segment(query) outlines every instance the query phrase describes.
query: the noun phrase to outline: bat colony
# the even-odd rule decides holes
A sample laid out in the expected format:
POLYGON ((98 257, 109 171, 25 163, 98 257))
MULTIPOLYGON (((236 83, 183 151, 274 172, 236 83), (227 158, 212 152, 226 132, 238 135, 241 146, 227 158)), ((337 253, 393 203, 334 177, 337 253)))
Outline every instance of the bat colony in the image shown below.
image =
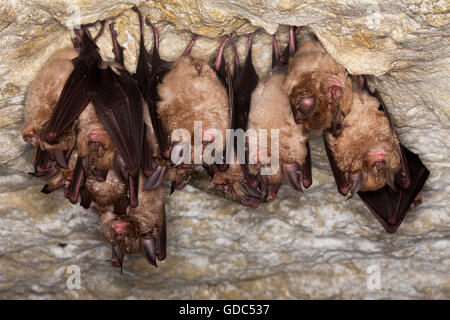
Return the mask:
MULTIPOLYGON (((318 41, 309 40, 296 47, 295 35, 299 28, 289 27, 289 43, 282 53, 273 35, 272 71, 260 80, 254 68, 251 54, 253 34, 248 35, 248 51, 245 61, 241 65, 232 36, 223 38, 213 65, 190 56, 190 51, 196 40, 194 36, 182 56, 172 63, 162 60, 159 54, 158 32, 147 18, 146 23, 153 30, 154 46, 150 53, 144 46, 144 21, 138 9, 134 8, 140 20, 140 51, 136 73, 132 74, 124 67, 123 48, 119 45, 113 23, 109 25, 113 41, 114 62, 102 61, 96 42, 105 30, 104 21, 98 34, 93 38, 86 25, 75 31, 74 48, 61 50, 53 55, 31 84, 25 104, 25 123, 22 129, 23 139, 35 147, 34 176, 42 178, 46 183, 41 192, 48 193, 61 188, 68 199, 75 205, 79 200, 84 209, 91 207, 99 216, 103 236, 113 246, 111 264, 121 268, 125 255, 140 253, 154 266, 166 257, 165 192, 162 182, 167 179, 171 184, 171 193, 186 186, 194 169, 200 165, 206 170, 213 185, 248 206, 257 207, 261 202, 274 200, 282 182, 301 192, 312 184, 308 130, 320 130, 338 190, 343 196, 357 193, 388 232, 395 232, 410 208, 420 202, 420 192, 429 174, 417 155, 401 144, 378 91, 371 93, 363 76, 352 76, 326 52, 318 41), (192 161, 194 142, 188 139, 179 144, 172 134, 180 128, 193 135, 195 120, 202 124, 200 144, 203 151, 215 145, 215 152, 227 152, 226 130, 267 129, 267 146, 244 151, 245 159, 254 161, 225 163, 192 162, 174 163, 173 154, 192 161), (262 170, 271 165, 274 145, 279 151, 279 170, 271 174, 261 174, 262 170), (222 56, 227 45, 231 45, 234 56, 233 74, 222 56), (277 137, 272 136, 272 129, 277 129, 277 137)), ((239 154, 236 143, 231 143, 231 148, 239 154)))

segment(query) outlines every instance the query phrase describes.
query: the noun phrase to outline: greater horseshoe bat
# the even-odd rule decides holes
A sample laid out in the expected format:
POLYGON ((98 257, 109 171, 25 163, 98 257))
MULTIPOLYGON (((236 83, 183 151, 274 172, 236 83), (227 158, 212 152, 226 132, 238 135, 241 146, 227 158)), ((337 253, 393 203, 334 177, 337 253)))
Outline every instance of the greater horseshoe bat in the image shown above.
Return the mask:
POLYGON ((338 130, 343 117, 349 112, 352 101, 352 86, 351 81, 345 68, 339 64, 329 55, 318 41, 304 41, 288 64, 288 73, 284 85, 284 90, 289 96, 294 116, 297 123, 303 123, 306 129, 323 130, 330 128, 335 132, 338 130))
POLYGON ((168 71, 170 67, 170 63, 161 59, 159 53, 159 36, 156 28, 147 18, 146 23, 151 26, 154 37, 153 49, 152 53, 147 52, 144 42, 144 25, 143 18, 138 8, 134 5, 133 10, 138 14, 140 29, 140 48, 136 73, 133 75, 137 82, 142 93, 147 108, 144 112, 145 119, 144 134, 147 139, 144 139, 142 164, 143 164, 145 190, 150 190, 160 185, 166 175, 166 172, 169 165, 167 163, 170 156, 170 150, 167 135, 157 114, 156 108, 156 104, 158 100, 157 86, 168 71))
MULTIPOLYGON (((324 143, 332 172, 340 193, 344 195, 357 192, 359 196, 388 232, 395 232, 398 228, 427 180, 429 172, 418 156, 402 145, 399 141, 388 112, 379 92, 377 90, 371 96, 366 85, 364 91, 356 91, 354 101, 351 112, 344 119, 342 131, 338 137, 334 137, 330 132, 324 133, 324 143)), ((360 77, 362 85, 366 81, 360 77)))
POLYGON ((111 261, 113 266, 122 268, 123 262, 125 255, 130 254, 140 253, 146 258, 148 262, 156 267, 156 259, 161 261, 165 259, 166 253, 165 195, 164 187, 160 186, 151 190, 144 190, 144 176, 140 174, 139 193, 139 205, 135 208, 128 207, 126 194, 127 188, 123 182, 112 169, 104 182, 99 182, 92 176, 87 179, 85 184, 95 204, 93 207, 94 211, 98 214, 101 226, 101 230, 104 237, 112 246, 112 256, 111 261))
MULTIPOLYGON (((272 70, 269 75, 260 80, 252 95, 248 124, 248 129, 266 129, 269 135, 267 143, 267 150, 257 150, 255 154, 250 154, 249 157, 258 162, 258 166, 263 166, 266 159, 261 159, 264 153, 270 160, 271 146, 271 139, 270 130, 275 129, 279 130, 279 139, 278 143, 280 168, 277 173, 270 175, 262 176, 265 184, 268 184, 268 189, 267 200, 273 200, 282 182, 289 183, 296 191, 302 191, 302 183, 305 188, 310 186, 312 182, 308 138, 303 125, 295 123, 290 104, 289 98, 282 88, 284 82, 286 77, 286 63, 280 62, 280 54, 275 35, 272 36, 273 48, 272 70)), ((291 25, 289 29, 290 39, 283 55, 287 60, 295 51, 295 40, 294 29, 291 25)), ((254 165, 250 168, 255 169, 254 165)))
MULTIPOLYGON (((117 150, 114 154, 114 165, 119 175, 126 181, 129 192, 130 206, 137 207, 138 176, 141 166, 143 139, 142 97, 136 82, 126 70, 117 63, 113 64, 103 63, 97 47, 94 41, 103 33, 104 23, 102 29, 93 41, 85 25, 82 29, 82 34, 77 30, 79 53, 78 57, 72 60, 74 67, 65 84, 58 99, 51 116, 42 132, 42 139, 50 145, 57 144, 65 133, 81 115, 90 102, 102 127, 96 125, 86 133, 88 137, 88 151, 82 144, 84 137, 78 140, 80 150, 73 174, 73 178, 67 195, 71 202, 76 203, 79 193, 87 176, 93 172, 99 179, 105 179, 112 155, 108 152, 105 160, 106 164, 96 161, 96 167, 92 168, 91 156, 96 153, 99 158, 103 158, 108 147, 113 144, 117 150)), ((83 116, 80 122, 83 126, 83 116)), ((116 60, 120 60, 116 54, 116 60)))
MULTIPOLYGON (((231 43, 234 55, 234 78, 229 80, 229 89, 231 116, 231 128, 235 131, 239 129, 246 131, 248 127, 248 119, 250 110, 251 96, 259 81, 259 77, 254 68, 252 60, 252 46, 254 33, 250 33, 248 37, 248 52, 243 66, 241 67, 238 55, 233 40, 231 43)), ((241 202, 245 205, 256 208, 265 198, 267 193, 259 175, 252 174, 248 167, 248 163, 242 163, 241 166, 244 178, 240 181, 240 190, 235 190, 241 202), (241 191, 244 195, 240 195, 241 191)), ((234 148, 237 153, 237 142, 235 139, 234 148)))
MULTIPOLYGON (((68 48, 59 51, 52 55, 46 64, 38 73, 31 85, 28 91, 24 110, 25 118, 25 122, 22 128, 23 139, 34 146, 40 145, 44 142, 42 139, 42 132, 45 125, 49 120, 54 110, 60 95, 69 76, 75 68, 72 62, 80 53, 72 48, 68 48)), ((73 132, 69 132, 60 142, 62 149, 69 149, 73 144, 73 132)), ((49 147, 46 143, 44 147, 49 147)))
MULTIPOLYGON (((172 181, 172 190, 183 188, 188 182, 190 178, 190 172, 196 165, 183 164, 175 168, 166 168, 174 164, 167 161, 172 153, 183 153, 182 149, 175 142, 170 140, 170 136, 175 129, 187 129, 193 137, 193 129, 194 121, 201 121, 203 130, 202 135, 202 142, 203 148, 215 140, 215 130, 219 130, 224 138, 229 121, 229 114, 227 94, 221 79, 223 52, 226 42, 222 43, 216 63, 216 72, 205 61, 192 58, 189 54, 198 36, 194 35, 183 54, 176 62, 172 64, 161 59, 159 55, 159 38, 157 30, 147 18, 146 23, 152 27, 154 38, 153 54, 146 53, 143 40, 143 18, 136 6, 132 9, 138 13, 141 31, 141 46, 135 78, 137 79, 148 105, 148 118, 150 122, 146 121, 147 136, 149 143, 144 147, 145 163, 146 172, 154 174, 155 178, 149 178, 146 183, 146 187, 150 188, 161 181, 163 176, 172 181)), ((195 150, 191 144, 191 154, 195 150)), ((219 144, 217 151, 221 149, 219 144)))
MULTIPOLYGON (((204 159, 194 159, 194 134, 201 134, 201 146, 196 147, 202 151, 211 143, 215 143, 215 151, 222 153, 224 149, 226 134, 226 130, 229 126, 229 111, 227 91, 220 81, 215 71, 204 61, 184 55, 176 61, 158 86, 158 92, 160 99, 157 104, 157 112, 168 134, 172 134, 174 130, 182 128, 188 131, 192 140, 187 142, 190 146, 191 153, 188 157, 192 162, 202 160, 198 165, 204 163, 204 159), (194 121, 201 123, 201 132, 194 132, 194 121)), ((181 164, 179 168, 191 168, 196 165, 189 165, 181 164)), ((170 141, 171 147, 178 142, 170 141)), ((180 149, 180 156, 183 156, 183 149, 180 149)), ((174 153, 177 149, 171 149, 174 153)), ((178 148, 180 145, 172 147, 178 148)))

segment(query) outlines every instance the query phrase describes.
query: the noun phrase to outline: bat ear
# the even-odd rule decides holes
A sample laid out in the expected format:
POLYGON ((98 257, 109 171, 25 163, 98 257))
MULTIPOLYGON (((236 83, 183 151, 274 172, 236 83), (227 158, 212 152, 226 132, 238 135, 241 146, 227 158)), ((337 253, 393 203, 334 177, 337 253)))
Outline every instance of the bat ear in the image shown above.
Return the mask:
POLYGON ((337 76, 331 76, 323 81, 321 84, 325 90, 327 102, 330 103, 336 102, 343 94, 343 90, 344 84, 342 80, 342 79, 337 76))
POLYGON ((336 102, 342 95, 343 92, 342 87, 341 87, 337 85, 332 85, 327 89, 326 94, 327 102, 332 103, 332 102, 336 102))

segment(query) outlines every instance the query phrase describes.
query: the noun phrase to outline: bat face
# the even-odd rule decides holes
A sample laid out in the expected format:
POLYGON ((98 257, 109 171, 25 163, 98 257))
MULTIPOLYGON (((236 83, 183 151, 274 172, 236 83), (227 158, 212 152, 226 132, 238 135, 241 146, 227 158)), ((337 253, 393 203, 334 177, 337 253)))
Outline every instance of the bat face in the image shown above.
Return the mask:
MULTIPOLYGON (((161 261, 165 259, 166 253, 166 232, 165 211, 164 207, 166 194, 162 186, 150 191, 146 191, 141 188, 139 191, 140 204, 135 208, 128 208, 125 214, 117 214, 111 210, 111 203, 120 199, 124 194, 125 188, 124 184, 121 191, 119 187, 114 193, 116 197, 115 199, 111 198, 102 204, 108 204, 110 207, 103 207, 103 212, 99 212, 102 232, 105 238, 113 246, 113 252, 111 261, 114 266, 121 268, 125 255, 138 253, 144 256, 151 265, 156 266, 156 259, 161 261)), ((98 201, 98 196, 103 197, 104 193, 98 192, 94 194, 94 201, 98 201)), ((143 187, 143 176, 141 175, 141 184, 143 187)), ((114 183, 114 177, 110 180, 114 183)))
POLYGON ((303 123, 307 129, 322 130, 335 126, 334 122, 339 110, 345 114, 349 112, 352 100, 352 91, 351 82, 344 67, 340 65, 329 56, 319 42, 310 41, 306 41, 297 51, 294 56, 290 61, 288 67, 288 73, 284 85, 284 91, 288 94, 291 105, 294 118, 297 123, 303 123))
POLYGON ((380 104, 376 98, 371 96, 366 92, 354 90, 354 99, 351 112, 344 118, 342 133, 337 137, 330 137, 332 150, 337 164, 342 172, 347 172, 353 188, 351 191, 372 191, 377 190, 387 185, 395 188, 394 182, 395 176, 399 171, 401 167, 401 158, 399 142, 397 136, 390 126, 388 119, 382 110, 379 110, 380 104))
POLYGON ((89 104, 79 117, 78 125, 77 144, 77 150, 81 156, 87 156, 89 160, 89 170, 95 174, 99 170, 104 170, 108 171, 113 165, 114 157, 117 150, 108 134, 99 120, 95 112, 93 105, 89 104))

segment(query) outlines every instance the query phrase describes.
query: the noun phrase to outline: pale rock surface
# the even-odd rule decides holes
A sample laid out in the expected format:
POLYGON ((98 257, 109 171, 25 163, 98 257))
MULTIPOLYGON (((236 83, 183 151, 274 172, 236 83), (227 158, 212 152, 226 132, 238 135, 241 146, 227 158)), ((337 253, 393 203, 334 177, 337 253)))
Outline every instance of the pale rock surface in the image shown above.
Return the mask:
MULTIPOLYGON (((399 1, 287 0, 260 1, 256 0, 227 1, 223 0, 112 1, 2 0, 0 11, 0 298, 204 298, 288 298, 450 298, 450 166, 449 161, 450 75, 450 6, 448 1, 414 0, 399 1), (352 73, 372 75, 370 83, 380 89, 390 110, 403 143, 420 156, 432 173, 423 191, 424 203, 409 214, 396 234, 388 234, 357 198, 346 201, 336 192, 319 134, 313 133, 313 185, 302 195, 283 187, 275 201, 253 210, 218 196, 207 188, 202 180, 171 196, 168 201, 168 257, 156 270, 139 257, 127 257, 123 275, 109 264, 110 249, 100 236, 96 214, 65 202, 60 191, 48 196, 39 192, 41 184, 26 173, 32 170, 31 149, 21 140, 20 129, 23 122, 23 106, 27 87, 41 66, 55 50, 71 45, 69 27, 104 19, 116 22, 120 42, 126 47, 125 56, 127 67, 134 70, 138 48, 138 26, 136 14, 130 9, 135 2, 155 22, 161 34, 161 53, 164 59, 173 60, 180 55, 193 32, 202 35, 192 52, 194 56, 212 59, 222 36, 232 32, 244 34, 260 28, 255 37, 254 61, 260 75, 269 71, 271 57, 270 34, 278 30, 279 40, 286 41, 286 24, 307 26, 305 32, 312 30, 330 53, 352 73), (71 290, 67 286, 67 267, 77 265, 81 271, 81 290, 71 290), (377 270, 380 276, 380 288, 376 289, 369 285, 377 270)), ((104 57, 112 58, 109 32, 99 42, 104 57)), ((238 51, 242 58, 246 55, 246 39, 243 35, 238 42, 238 51)), ((146 46, 151 49, 152 36, 146 27, 146 46)))

